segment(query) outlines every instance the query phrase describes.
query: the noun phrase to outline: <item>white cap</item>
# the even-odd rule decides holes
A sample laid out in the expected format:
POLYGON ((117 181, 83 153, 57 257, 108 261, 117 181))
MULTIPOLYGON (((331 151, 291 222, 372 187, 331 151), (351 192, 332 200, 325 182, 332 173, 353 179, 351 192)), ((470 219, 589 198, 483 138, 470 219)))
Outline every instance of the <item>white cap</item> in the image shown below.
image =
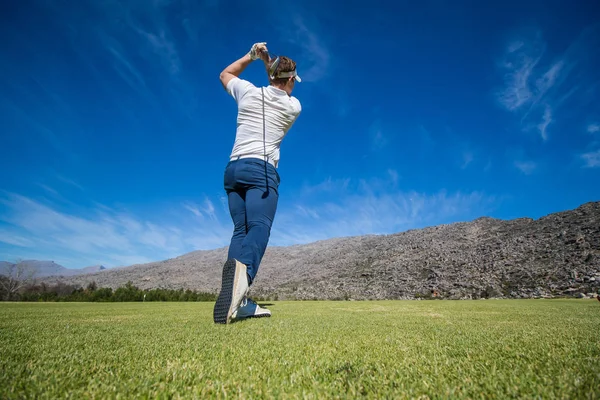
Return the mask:
POLYGON ((274 75, 273 72, 277 70, 279 64, 280 58, 276 57, 269 70, 270 75, 271 79, 285 78, 294 77, 299 82, 301 82, 301 79, 296 70, 285 72, 281 72, 274 75))
POLYGON ((280 78, 295 77, 295 79, 299 82, 301 82, 301 79, 296 70, 292 70, 294 71, 284 72, 282 72, 277 74, 276 78, 280 78))

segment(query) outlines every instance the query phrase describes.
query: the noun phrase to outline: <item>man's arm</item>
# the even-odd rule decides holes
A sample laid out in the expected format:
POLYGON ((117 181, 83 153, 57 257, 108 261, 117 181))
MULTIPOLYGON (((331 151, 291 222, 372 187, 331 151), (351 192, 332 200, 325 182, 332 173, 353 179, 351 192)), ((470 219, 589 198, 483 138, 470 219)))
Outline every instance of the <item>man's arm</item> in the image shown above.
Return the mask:
POLYGON ((227 89, 227 85, 234 77, 238 77, 251 62, 257 59, 262 59, 266 65, 269 59, 268 50, 266 46, 266 42, 260 42, 254 44, 248 53, 228 66, 221 72, 220 77, 221 82, 224 88, 227 89))
POLYGON ((238 77, 253 60, 251 58, 249 54, 247 54, 235 61, 224 69, 220 74, 220 80, 225 90, 229 81, 235 77, 238 77))

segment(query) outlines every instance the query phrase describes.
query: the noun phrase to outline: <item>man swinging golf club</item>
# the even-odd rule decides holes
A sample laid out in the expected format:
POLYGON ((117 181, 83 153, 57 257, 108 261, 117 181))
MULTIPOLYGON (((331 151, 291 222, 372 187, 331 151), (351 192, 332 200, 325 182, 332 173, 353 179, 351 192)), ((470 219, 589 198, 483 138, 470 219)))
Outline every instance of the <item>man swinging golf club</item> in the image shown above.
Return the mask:
POLYGON ((248 53, 224 69, 220 75, 221 82, 226 91, 236 100, 238 108, 236 137, 224 175, 224 188, 227 194, 230 213, 234 226, 227 259, 223 267, 221 287, 213 312, 214 322, 226 324, 233 321, 254 317, 270 317, 272 313, 247 297, 248 291, 254 280, 268 243, 278 201, 280 179, 277 169, 280 156, 280 144, 301 112, 301 103, 291 94, 296 81, 302 81, 296 72, 296 62, 284 56, 271 58, 265 42, 253 44, 248 53), (264 61, 269 77, 269 87, 257 87, 248 81, 238 78, 249 64, 258 59, 264 61))

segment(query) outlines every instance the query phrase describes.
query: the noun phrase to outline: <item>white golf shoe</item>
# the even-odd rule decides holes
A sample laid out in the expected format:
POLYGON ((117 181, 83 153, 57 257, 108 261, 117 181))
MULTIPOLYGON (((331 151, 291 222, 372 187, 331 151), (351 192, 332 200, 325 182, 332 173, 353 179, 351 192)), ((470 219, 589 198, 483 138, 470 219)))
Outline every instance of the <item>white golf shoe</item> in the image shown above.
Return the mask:
POLYGON ((249 318, 254 318, 271 317, 271 311, 265 308, 260 307, 256 302, 249 298, 245 297, 242 301, 238 309, 232 314, 232 319, 237 321, 238 320, 249 318))
POLYGON ((246 265, 234 259, 228 259, 225 263, 223 268, 221 290, 214 307, 213 316, 215 323, 228 324, 232 316, 238 308, 248 292, 248 282, 246 265))

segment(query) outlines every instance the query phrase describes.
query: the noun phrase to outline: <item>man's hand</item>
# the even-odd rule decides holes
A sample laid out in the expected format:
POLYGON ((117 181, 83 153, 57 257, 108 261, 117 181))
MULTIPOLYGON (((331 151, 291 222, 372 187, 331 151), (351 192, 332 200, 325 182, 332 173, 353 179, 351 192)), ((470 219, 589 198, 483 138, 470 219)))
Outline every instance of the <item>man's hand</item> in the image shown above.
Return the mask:
POLYGON ((270 56, 265 46, 265 49, 259 53, 260 57, 260 58, 265 64, 267 66, 270 60, 270 56))
POLYGON ((238 77, 251 62, 260 58, 268 65, 269 58, 269 54, 266 46, 266 42, 260 42, 254 44, 248 53, 225 68, 220 75, 220 80, 224 88, 227 89, 227 85, 233 78, 238 77))
POLYGON ((248 54, 252 60, 262 59, 264 61, 266 56, 268 59, 268 51, 266 46, 266 42, 258 42, 260 43, 255 43, 251 48, 248 54))

